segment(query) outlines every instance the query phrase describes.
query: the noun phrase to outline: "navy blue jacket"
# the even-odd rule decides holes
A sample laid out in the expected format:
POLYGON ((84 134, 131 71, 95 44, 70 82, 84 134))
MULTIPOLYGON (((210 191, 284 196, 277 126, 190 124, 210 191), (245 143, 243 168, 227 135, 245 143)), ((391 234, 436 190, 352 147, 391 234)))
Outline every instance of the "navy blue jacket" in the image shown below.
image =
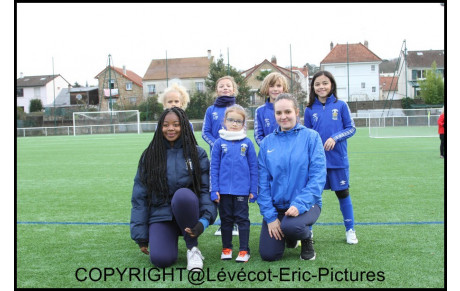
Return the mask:
MULTIPOLYGON (((148 228, 151 223, 165 221, 172 221, 173 217, 170 200, 160 205, 156 206, 158 203, 158 199, 154 194, 149 208, 147 198, 151 193, 148 192, 147 186, 142 183, 138 168, 134 181, 131 203, 132 203, 130 227, 131 238, 138 243, 142 242, 144 243, 149 241, 148 228)), ((167 141, 167 171, 168 185, 170 197, 180 188, 190 188, 193 192, 192 179, 189 175, 183 155, 182 141, 179 139, 172 148, 167 141)), ((205 150, 197 146, 199 160, 201 171, 201 193, 198 193, 200 214, 200 219, 206 219, 211 225, 217 217, 217 207, 215 203, 211 201, 209 189, 209 170, 210 166, 208 157, 205 150)))

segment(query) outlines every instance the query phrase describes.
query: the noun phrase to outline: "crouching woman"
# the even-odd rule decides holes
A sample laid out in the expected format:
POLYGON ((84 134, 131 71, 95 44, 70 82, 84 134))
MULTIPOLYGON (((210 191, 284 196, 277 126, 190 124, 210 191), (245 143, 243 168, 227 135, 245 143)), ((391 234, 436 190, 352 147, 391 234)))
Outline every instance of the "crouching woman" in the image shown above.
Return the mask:
POLYGON ((326 180, 326 159, 320 135, 315 131, 307 128, 299 123, 299 110, 296 99, 290 94, 282 93, 274 101, 275 118, 278 125, 274 132, 266 136, 261 143, 258 157, 259 185, 258 202, 263 221, 260 235, 259 250, 262 260, 271 261, 281 260, 285 247, 294 248, 298 240, 302 241, 300 257, 303 260, 314 260, 316 256, 313 247, 310 228, 317 220, 320 214, 322 205, 322 193, 326 180))
POLYGON ((203 268, 203 257, 198 247, 198 237, 208 225, 213 223, 217 215, 217 208, 215 203, 211 201, 209 190, 209 160, 205 150, 198 146, 185 112, 181 108, 174 107, 165 110, 161 116, 153 138, 149 145, 142 154, 139 161, 134 183, 131 201, 132 205, 130 227, 131 237, 139 246, 141 251, 150 256, 150 260, 157 268, 169 267, 176 262, 178 255, 178 237, 183 236, 187 250, 187 269, 194 271, 203 268))

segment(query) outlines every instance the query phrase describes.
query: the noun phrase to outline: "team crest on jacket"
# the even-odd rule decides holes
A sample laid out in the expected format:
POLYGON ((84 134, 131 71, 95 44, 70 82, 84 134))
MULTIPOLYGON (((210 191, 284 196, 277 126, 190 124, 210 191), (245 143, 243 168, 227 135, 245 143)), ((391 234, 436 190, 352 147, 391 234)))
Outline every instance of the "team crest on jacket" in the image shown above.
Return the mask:
POLYGON ((212 115, 214 120, 217 120, 218 118, 218 113, 217 112, 213 112, 212 115))
POLYGON ((265 124, 266 127, 270 127, 270 121, 267 117, 265 120, 264 118, 265 124))
POLYGON ((332 109, 332 120, 337 120, 338 118, 338 109, 332 109))
POLYGON ((244 143, 242 144, 241 145, 241 150, 240 152, 241 156, 245 156, 247 151, 248 145, 244 143))
POLYGON ((315 123, 316 122, 318 121, 318 114, 317 113, 313 113, 312 117, 315 123))
POLYGON ((224 154, 227 153, 227 144, 221 144, 222 151, 224 154))

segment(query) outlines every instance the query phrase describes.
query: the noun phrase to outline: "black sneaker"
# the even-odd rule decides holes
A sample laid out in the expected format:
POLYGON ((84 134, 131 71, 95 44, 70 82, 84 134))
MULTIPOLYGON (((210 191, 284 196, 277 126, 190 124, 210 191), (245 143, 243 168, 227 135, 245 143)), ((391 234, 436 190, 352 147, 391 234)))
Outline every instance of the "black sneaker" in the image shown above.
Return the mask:
POLYGON ((302 242, 301 243, 301 252, 300 259, 305 260, 315 260, 316 256, 316 254, 313 247, 313 242, 311 238, 300 241, 302 242))
POLYGON ((296 240, 291 240, 287 238, 285 239, 286 243, 286 248, 296 248, 300 245, 300 241, 296 240))

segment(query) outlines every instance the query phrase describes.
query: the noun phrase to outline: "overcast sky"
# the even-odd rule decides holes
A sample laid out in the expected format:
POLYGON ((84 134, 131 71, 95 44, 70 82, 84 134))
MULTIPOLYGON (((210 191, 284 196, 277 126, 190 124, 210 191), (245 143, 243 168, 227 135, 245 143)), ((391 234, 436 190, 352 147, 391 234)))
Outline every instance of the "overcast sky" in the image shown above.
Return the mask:
POLYGON ((94 3, 18 3, 17 8, 17 77, 22 71, 25 76, 52 74, 54 61, 54 74, 60 74, 71 83, 97 85, 97 80, 93 78, 108 65, 108 54, 112 56, 113 65, 120 67, 124 66, 143 77, 152 59, 177 58, 206 56, 208 48, 216 58, 221 54, 226 62, 239 70, 245 70, 275 55, 280 66, 290 66, 292 55, 292 65, 301 67, 307 62, 318 66, 330 50, 330 42, 344 44, 368 41, 370 50, 383 59, 398 58, 404 39, 408 50, 444 49, 444 8, 438 3, 403 4, 395 3, 342 3, 273 3, 269 4, 257 3, 248 4, 242 3, 223 4, 195 3, 108 4, 94 3))

